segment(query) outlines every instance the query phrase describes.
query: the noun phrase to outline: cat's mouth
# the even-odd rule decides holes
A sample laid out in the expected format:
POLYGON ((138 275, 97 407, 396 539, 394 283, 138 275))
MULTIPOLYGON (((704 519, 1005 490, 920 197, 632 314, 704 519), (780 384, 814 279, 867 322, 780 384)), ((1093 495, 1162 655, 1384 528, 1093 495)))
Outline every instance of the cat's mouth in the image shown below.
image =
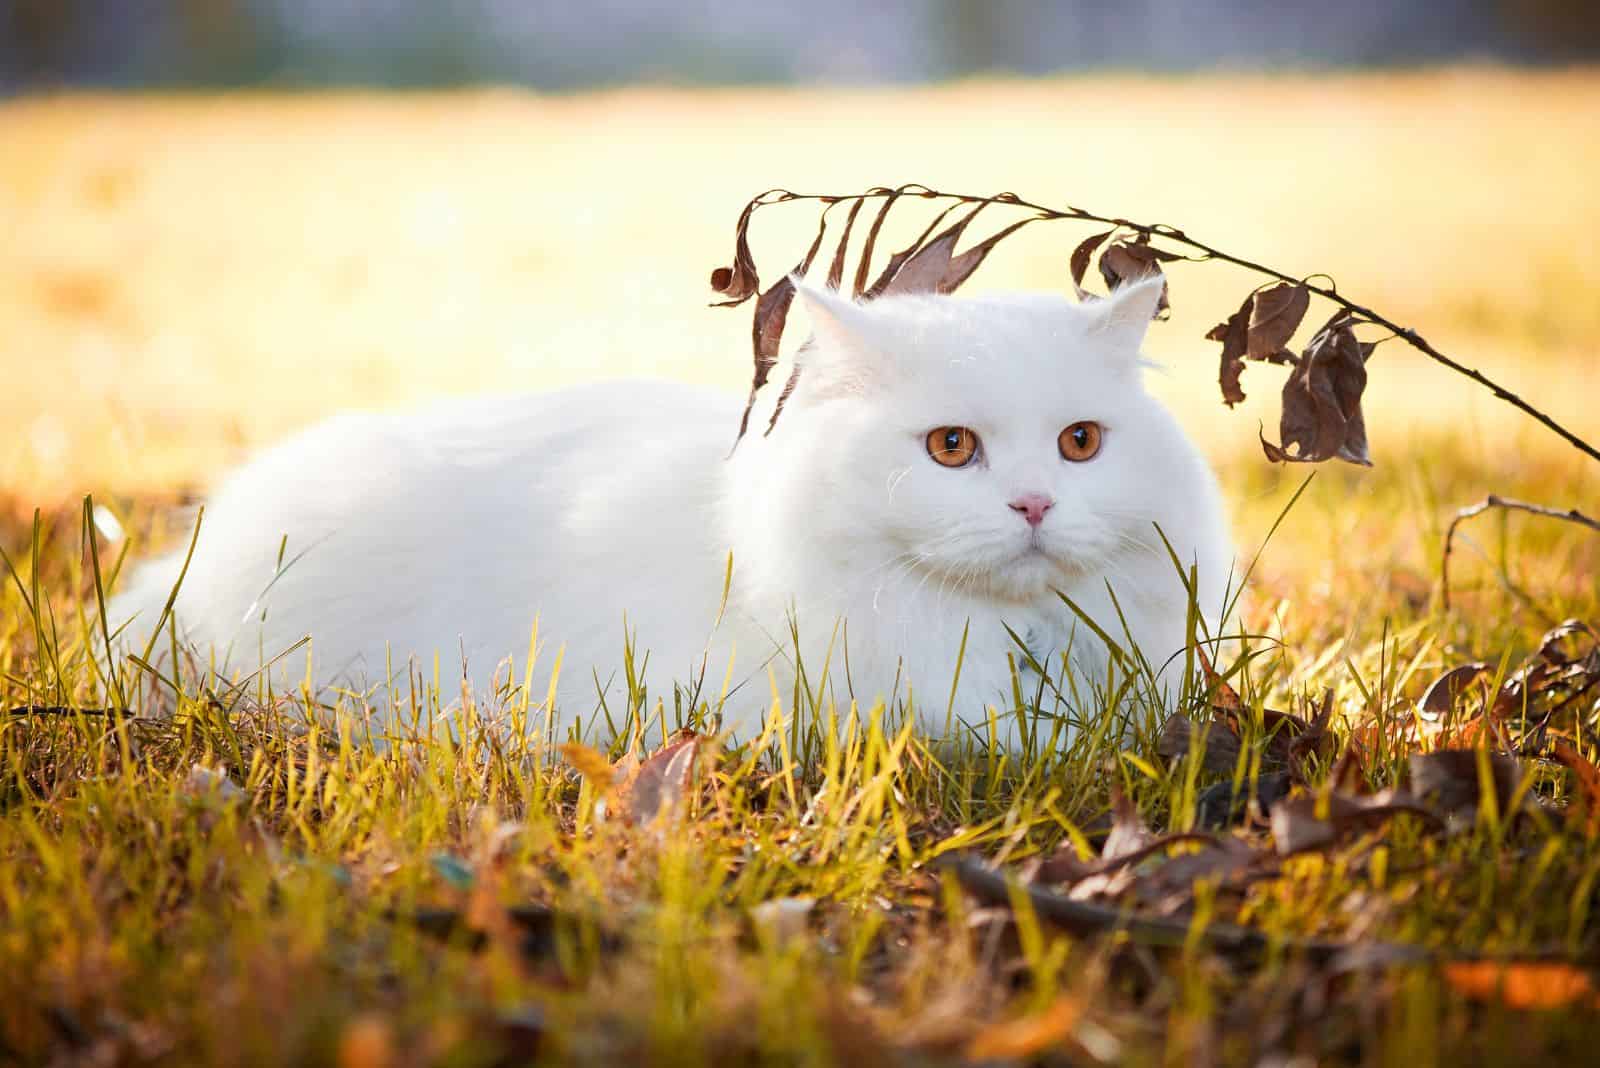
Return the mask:
POLYGON ((1059 582, 1065 573, 1071 570, 1070 561, 1065 559, 1034 532, 1012 556, 993 570, 991 585, 1004 595, 1019 599, 1027 599, 1044 593, 1051 585, 1059 582))

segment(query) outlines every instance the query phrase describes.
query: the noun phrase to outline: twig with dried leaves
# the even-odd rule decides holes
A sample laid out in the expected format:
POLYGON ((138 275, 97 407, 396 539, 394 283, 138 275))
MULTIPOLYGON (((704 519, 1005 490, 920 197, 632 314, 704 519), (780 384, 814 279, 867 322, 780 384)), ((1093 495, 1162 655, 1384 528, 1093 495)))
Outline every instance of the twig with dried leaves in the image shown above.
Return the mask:
MULTIPOLYGON (((851 294, 865 300, 900 292, 952 292, 970 277, 997 243, 1032 222, 1067 220, 1098 223, 1111 228, 1079 242, 1068 263, 1079 298, 1090 298, 1082 283, 1094 256, 1109 289, 1161 271, 1161 263, 1223 261, 1273 280, 1251 292, 1238 309, 1206 335, 1222 343, 1219 380, 1224 402, 1230 406, 1244 399, 1240 381, 1245 359, 1286 364, 1294 368, 1283 388, 1278 445, 1261 438, 1266 457, 1277 462, 1319 462, 1334 458, 1370 465, 1361 401, 1367 378, 1365 364, 1377 344, 1397 337, 1438 364, 1472 380, 1550 430, 1591 459, 1600 460, 1600 450, 1510 390, 1438 350, 1419 333, 1341 295, 1330 277, 1316 274, 1299 277, 1217 248, 1169 225, 1140 223, 1075 207, 1052 209, 1007 192, 992 196, 947 193, 914 183, 845 195, 801 194, 782 189, 767 190, 747 203, 738 218, 733 263, 712 272, 711 286, 725 298, 718 306, 736 306, 757 295, 752 334, 755 373, 738 437, 742 440, 757 396, 775 365, 796 278, 809 272, 826 236, 830 211, 841 202, 851 204, 827 270, 827 286, 837 289, 843 282, 854 224, 865 202, 881 201, 858 253, 851 294), (823 204, 816 236, 796 266, 763 292, 747 235, 752 218, 758 209, 799 200, 823 204), (943 201, 945 206, 909 246, 891 255, 874 281, 868 284, 878 236, 891 209, 904 198, 943 201), (1029 212, 958 254, 955 248, 976 215, 993 204, 1029 212), (1315 295, 1337 307, 1298 356, 1287 347, 1315 295), (1354 329, 1365 325, 1389 332, 1371 342, 1358 339, 1354 329), (938 226, 962 205, 972 207, 942 231, 938 226)), ((769 423, 769 433, 800 378, 798 367, 787 380, 769 423)))

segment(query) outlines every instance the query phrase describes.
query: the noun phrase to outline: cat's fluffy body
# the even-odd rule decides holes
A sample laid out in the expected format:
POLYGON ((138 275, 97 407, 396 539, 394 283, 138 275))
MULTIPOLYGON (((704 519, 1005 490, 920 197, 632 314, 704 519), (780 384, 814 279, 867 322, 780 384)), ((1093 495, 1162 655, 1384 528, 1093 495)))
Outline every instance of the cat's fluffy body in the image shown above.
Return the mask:
MULTIPOLYGON (((732 726, 748 738, 770 700, 769 669, 785 688, 792 678, 793 620, 813 687, 830 643, 833 697, 866 701, 914 692, 926 717, 941 723, 965 632, 956 716, 974 726, 1011 693, 1009 625, 1041 657, 1069 648, 1078 670, 1100 676, 1107 653, 1055 595, 1059 588, 1118 639, 1131 639, 1157 668, 1185 646, 1188 598, 1156 525, 1185 564, 1198 567, 1200 604, 1215 625, 1233 557, 1212 473, 1168 412, 1141 387, 1138 350, 1160 287, 1144 283, 1087 306, 1051 296, 887 297, 859 306, 828 292, 801 290, 815 334, 801 354, 801 383, 769 436, 761 418, 729 459, 740 400, 705 389, 662 383, 607 383, 535 397, 448 403, 419 413, 342 415, 268 451, 229 478, 212 498, 175 611, 184 641, 246 672, 310 633, 313 678, 359 688, 404 675, 411 657, 431 679, 434 660, 484 686, 508 655, 522 661, 537 616, 545 669, 564 646, 558 710, 588 717, 602 688, 616 707, 626 620, 654 690, 703 675, 714 697, 733 659, 733 682, 750 681, 724 708, 732 726), (971 427, 982 444, 973 464, 945 469, 927 455, 926 435, 940 426, 971 427), (1101 451, 1088 462, 1065 462, 1057 449, 1061 429, 1083 419, 1103 425, 1101 451), (1010 502, 1037 493, 1055 502, 1035 528, 1010 502), (722 590, 730 551, 734 570, 725 608, 722 590)), ((180 564, 176 555, 143 568, 111 611, 137 640, 157 617, 180 564)))

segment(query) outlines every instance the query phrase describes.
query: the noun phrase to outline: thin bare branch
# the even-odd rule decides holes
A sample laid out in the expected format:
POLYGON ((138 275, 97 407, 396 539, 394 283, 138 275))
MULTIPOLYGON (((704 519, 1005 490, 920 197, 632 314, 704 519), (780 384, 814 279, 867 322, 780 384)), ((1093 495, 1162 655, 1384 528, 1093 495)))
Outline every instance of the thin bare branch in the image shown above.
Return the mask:
POLYGON ((1586 515, 1574 509, 1563 510, 1491 494, 1478 503, 1461 509, 1450 522, 1445 536, 1441 564, 1441 604, 1447 612, 1450 607, 1449 563, 1453 547, 1453 540, 1460 524, 1493 509, 1516 511, 1577 524, 1600 533, 1600 521, 1586 515))

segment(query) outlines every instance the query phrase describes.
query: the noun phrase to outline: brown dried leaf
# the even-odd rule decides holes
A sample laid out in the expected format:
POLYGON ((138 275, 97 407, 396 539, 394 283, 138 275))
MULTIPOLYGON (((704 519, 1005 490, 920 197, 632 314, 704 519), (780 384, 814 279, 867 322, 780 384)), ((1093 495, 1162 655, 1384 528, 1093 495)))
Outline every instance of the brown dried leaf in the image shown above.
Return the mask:
POLYGON ((1243 817, 1253 821, 1263 815, 1269 816, 1272 809, 1287 798, 1292 786, 1290 773, 1280 771, 1261 774, 1247 778, 1236 792, 1232 782, 1224 781, 1202 790, 1196 798, 1196 822, 1198 826, 1214 828, 1230 826, 1243 817))
POLYGON ((1571 770, 1576 778, 1577 788, 1576 793, 1577 809, 1584 817, 1585 834, 1592 839, 1600 834, 1600 770, 1590 761, 1581 755, 1570 743, 1558 739, 1552 746, 1550 752, 1551 758, 1571 770))
POLYGON ((1334 695, 1332 689, 1327 689, 1318 713, 1308 724, 1291 714, 1263 710, 1264 724, 1275 728, 1274 740, 1287 739, 1284 757, 1295 779, 1302 784, 1307 781, 1305 762, 1312 756, 1330 758, 1338 742, 1328 729, 1331 719, 1334 695))
POLYGON ((1203 648, 1197 646, 1196 651, 1210 691, 1213 708, 1237 717, 1243 710, 1243 704, 1238 694, 1220 673, 1216 671, 1209 657, 1203 648))
POLYGON ((645 826, 657 819, 670 816, 686 798, 693 781, 693 770, 702 737, 686 731, 686 736, 681 736, 644 760, 630 780, 619 785, 617 792, 621 809, 629 823, 645 826))
POLYGON ((842 283, 844 267, 847 256, 849 242, 855 220, 865 200, 857 198, 853 203, 849 211, 829 268, 826 283, 827 288, 837 291, 842 283))
POLYGON ((1269 362, 1292 363, 1296 360, 1286 347, 1309 307, 1310 294, 1304 285, 1281 282, 1253 294, 1247 329, 1247 358, 1269 362))
POLYGON ((965 1058, 971 1061, 1011 1061, 1031 1059, 1069 1039, 1082 1011, 1080 1001, 1069 995, 1061 995, 1042 1011, 1030 1016, 989 1024, 972 1037, 965 1048, 965 1058))
POLYGON ((748 228, 752 214, 758 203, 752 200, 743 208, 736 225, 736 248, 733 265, 715 268, 710 277, 710 287, 728 299, 714 304, 723 307, 738 305, 756 293, 761 287, 748 242, 748 228))
MULTIPOLYGON (((1430 803, 1434 809, 1447 815, 1470 817, 1477 811, 1481 796, 1479 770, 1480 751, 1472 749, 1445 749, 1423 754, 1413 754, 1407 760, 1414 794, 1430 803)), ((1513 756, 1503 753, 1488 753, 1487 757, 1498 809, 1505 814, 1522 776, 1520 763, 1513 756)))
MULTIPOLYGON (((892 254, 888 262, 878 277, 861 297, 866 300, 875 299, 887 292, 909 260, 927 245, 941 223, 963 203, 959 201, 948 206, 938 214, 923 232, 906 248, 892 254)), ((981 204, 956 224, 957 238, 960 228, 985 206, 981 204)), ((904 289, 899 292, 932 291, 926 290, 904 289)))
POLYGON ((931 293, 948 294, 958 288, 980 265, 997 243, 1034 219, 1029 218, 1013 223, 959 255, 953 253, 966 228, 987 203, 980 203, 977 207, 930 241, 924 244, 905 260, 882 287, 874 286, 874 296, 911 293, 931 293))
POLYGON ((1269 459, 1281 462, 1319 462, 1334 457, 1365 466, 1371 465, 1360 401, 1367 382, 1365 359, 1370 346, 1365 346, 1355 337, 1348 314, 1340 310, 1314 337, 1283 387, 1280 427, 1281 447, 1262 441, 1269 459))
POLYGON ((1112 829, 1102 847, 1101 861, 1113 860, 1145 848, 1155 840, 1155 836, 1145 825, 1133 803, 1120 788, 1114 788, 1112 796, 1112 829))
POLYGON ((1094 295, 1085 290, 1082 284, 1096 249, 1116 232, 1116 228, 1084 239, 1075 248, 1070 257, 1069 267, 1075 291, 1080 301, 1093 299, 1094 295))
POLYGON ((1437 678, 1429 687, 1418 704, 1419 715, 1425 720, 1436 722, 1448 719, 1453 711, 1456 699, 1468 690, 1472 683, 1490 673, 1491 666, 1483 662, 1473 662, 1453 668, 1437 678))
POLYGON ((1275 848, 1281 856, 1329 846, 1342 834, 1353 828, 1384 820, 1398 814, 1417 815, 1436 825, 1443 823, 1434 812, 1415 798, 1402 791, 1391 789, 1365 796, 1333 794, 1323 798, 1306 796, 1283 801, 1272 807, 1270 821, 1275 848))
POLYGON ((1079 856, 1071 841, 1066 841, 1056 851, 1042 861, 1033 876, 1033 881, 1050 885, 1073 884, 1095 873, 1101 867, 1098 863, 1085 860, 1079 856))
MULTIPOLYGON (((810 268, 820 248, 826 227, 825 211, 814 240, 800 263, 759 297, 752 320, 752 345, 754 361, 754 375, 734 447, 746 433, 751 412, 759 391, 768 381, 772 369, 777 363, 788 312, 795 296, 795 277, 804 275, 810 268)), ((796 367, 772 416, 773 424, 781 411, 782 403, 792 391, 799 375, 796 367)))
POLYGON ((879 232, 892 206, 903 193, 900 189, 887 194, 868 231, 861 253, 853 283, 852 295, 858 299, 866 294, 867 279, 879 232))
POLYGON ((1590 973, 1565 962, 1553 961, 1498 962, 1490 961, 1447 962, 1443 967, 1443 975, 1450 986, 1465 997, 1477 1000, 1498 1000, 1512 1009, 1544 1011, 1579 1005, 1600 1008, 1600 993, 1590 973))
POLYGON ((1030 217, 1018 221, 1002 229, 954 258, 944 274, 939 292, 950 293, 960 286, 981 264, 991 250, 1002 240, 1022 227, 1034 221, 1038 217, 1030 217))
MULTIPOLYGON (((1113 291, 1125 284, 1163 273, 1159 263, 1181 259, 1176 255, 1148 245, 1148 235, 1141 235, 1137 241, 1117 241, 1105 250, 1099 261, 1099 270, 1108 288, 1113 291)), ((1164 281, 1155 314, 1158 316, 1169 309, 1167 286, 1164 281)))
MULTIPOLYGON (((1202 766, 1208 771, 1219 774, 1226 774, 1236 770, 1240 747, 1239 737, 1221 720, 1213 720, 1206 729, 1201 756, 1202 766)), ((1194 724, 1186 715, 1174 714, 1167 719, 1157 744, 1157 754, 1170 761, 1179 760, 1191 753, 1194 724)))
POLYGON ((1219 382, 1225 404, 1230 407, 1247 399, 1241 385, 1241 377, 1244 367, 1243 361, 1248 350, 1248 329, 1254 298, 1254 293, 1228 319, 1214 327, 1207 334, 1205 338, 1222 342, 1219 382))
POLYGON ((1142 876, 1138 884, 1139 896, 1145 900, 1160 899, 1165 912, 1186 906, 1192 902, 1196 882, 1205 879, 1223 881, 1253 870, 1261 870, 1260 861, 1265 857, 1240 838, 1232 836, 1220 836, 1213 839, 1207 847, 1172 855, 1158 867, 1142 876))
POLYGON ((1562 623, 1545 634, 1538 650, 1505 679, 1493 703, 1491 714, 1498 718, 1516 715, 1539 702, 1558 707, 1570 703, 1600 683, 1600 638, 1586 623, 1573 619, 1562 623))

